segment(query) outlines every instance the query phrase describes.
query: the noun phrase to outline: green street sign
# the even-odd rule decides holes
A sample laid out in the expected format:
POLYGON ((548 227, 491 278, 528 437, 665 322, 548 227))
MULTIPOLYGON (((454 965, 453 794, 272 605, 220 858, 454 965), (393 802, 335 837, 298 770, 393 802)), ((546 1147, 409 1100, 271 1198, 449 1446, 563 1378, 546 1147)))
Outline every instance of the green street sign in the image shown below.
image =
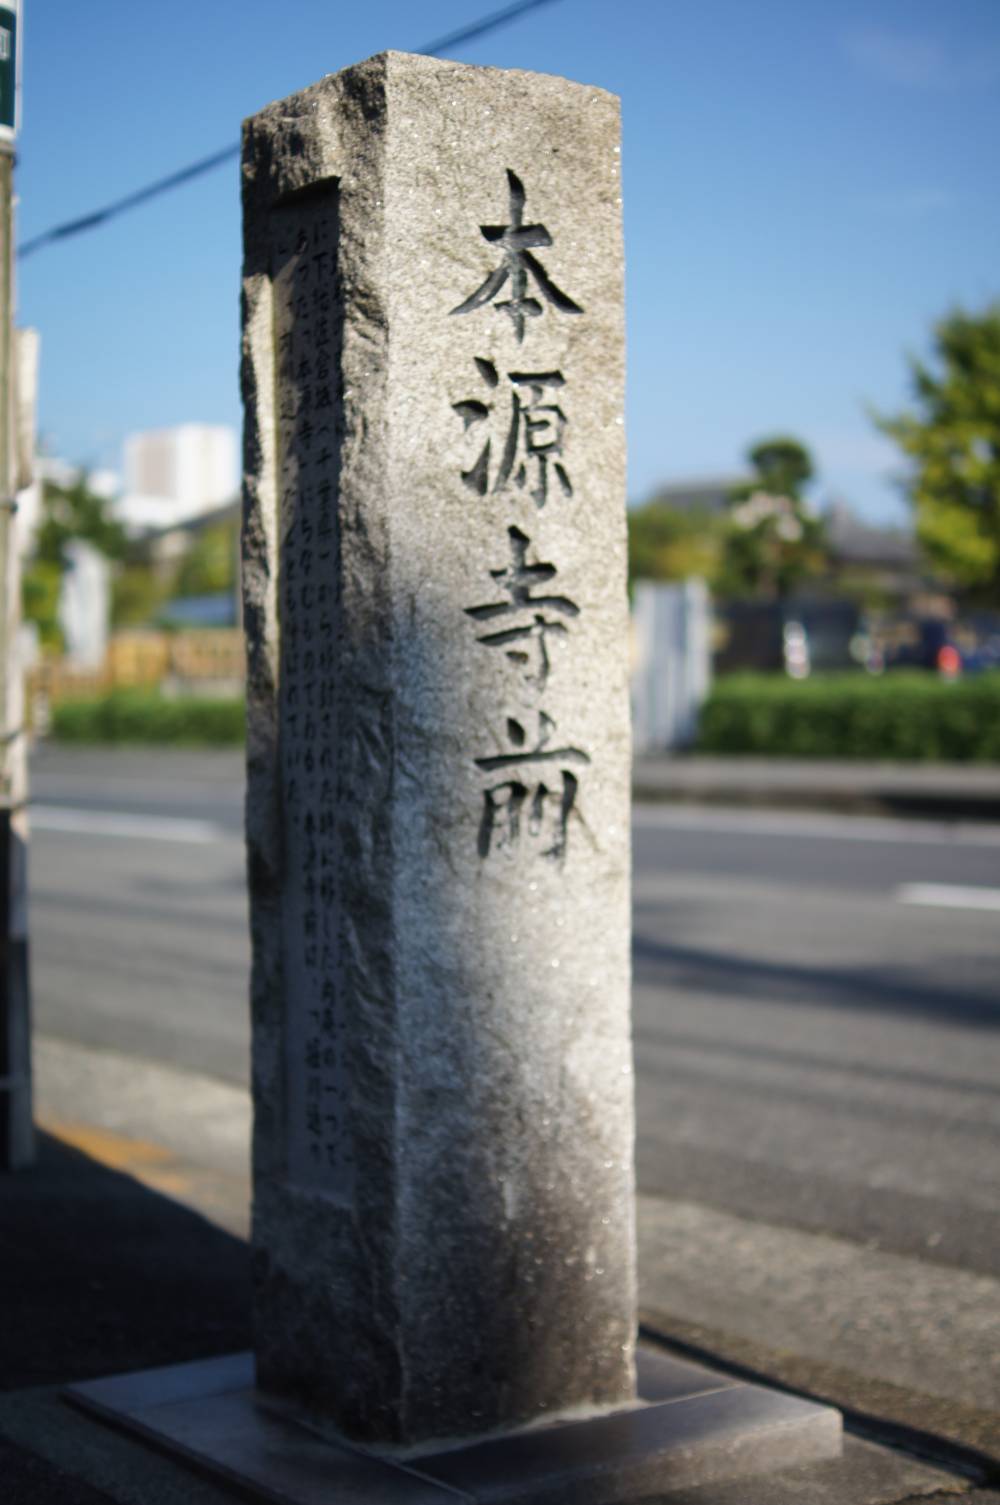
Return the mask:
POLYGON ((15 7, 0 4, 0 139, 12 139, 17 128, 18 100, 18 12, 15 7))

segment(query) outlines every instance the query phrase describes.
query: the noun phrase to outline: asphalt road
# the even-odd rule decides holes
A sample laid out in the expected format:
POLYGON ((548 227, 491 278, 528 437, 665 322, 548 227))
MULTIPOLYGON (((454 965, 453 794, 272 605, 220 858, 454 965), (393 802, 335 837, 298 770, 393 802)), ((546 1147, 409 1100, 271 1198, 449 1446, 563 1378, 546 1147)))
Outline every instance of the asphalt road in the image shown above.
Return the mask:
MULTIPOLYGON (((1000 827, 957 828, 841 817, 657 807, 637 810, 635 824, 635 1029, 639 1114, 638 1167, 641 1190, 776 1225, 829 1233, 929 1262, 996 1274, 1000 1229, 1000 827)), ((241 769, 236 755, 41 750, 33 768, 32 937, 37 1028, 43 1033, 245 1083, 248 1052, 246 981, 248 952, 241 838, 241 769)))

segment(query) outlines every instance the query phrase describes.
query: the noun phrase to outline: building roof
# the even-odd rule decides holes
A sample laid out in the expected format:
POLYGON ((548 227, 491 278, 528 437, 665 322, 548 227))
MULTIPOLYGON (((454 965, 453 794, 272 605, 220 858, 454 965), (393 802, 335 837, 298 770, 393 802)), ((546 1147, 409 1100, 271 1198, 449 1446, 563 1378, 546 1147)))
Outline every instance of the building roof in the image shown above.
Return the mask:
POLYGON ((916 541, 912 533, 900 528, 881 528, 864 522, 844 503, 837 502, 830 506, 826 516, 826 531, 828 543, 834 557, 839 563, 875 566, 890 569, 912 569, 919 560, 916 541))
POLYGON ((752 483, 753 478, 747 473, 707 476, 698 476, 667 481, 659 485, 648 500, 684 510, 700 509, 715 512, 723 511, 729 503, 731 493, 735 489, 752 483))

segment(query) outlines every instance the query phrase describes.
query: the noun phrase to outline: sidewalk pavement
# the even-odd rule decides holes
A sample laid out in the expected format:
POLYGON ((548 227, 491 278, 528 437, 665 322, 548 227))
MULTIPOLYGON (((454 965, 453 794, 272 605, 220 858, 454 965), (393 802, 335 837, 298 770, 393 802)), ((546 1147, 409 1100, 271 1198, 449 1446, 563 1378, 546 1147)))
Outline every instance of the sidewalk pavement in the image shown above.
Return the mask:
MULTIPOLYGON (((63 1042, 38 1041, 40 1152, 35 1168, 0 1180, 0 1498, 9 1505, 219 1505, 232 1498, 216 1485, 68 1407, 58 1392, 68 1382, 233 1352, 250 1346, 248 1249, 247 1093, 231 1085, 63 1042)), ((920 1425, 922 1397, 883 1377, 864 1390, 857 1377, 831 1369, 822 1340, 811 1351, 773 1319, 775 1289, 800 1281, 818 1259, 842 1297, 859 1299, 906 1282, 907 1272, 864 1263, 864 1250, 831 1250, 836 1241, 786 1234, 701 1209, 642 1198, 639 1206, 641 1300, 647 1336, 665 1335, 679 1353, 708 1362, 720 1354, 762 1378, 870 1413, 849 1430, 843 1459, 741 1483, 671 1494, 663 1505, 891 1505, 946 1496, 970 1505, 1000 1505, 1000 1467, 973 1453, 870 1420, 873 1413, 920 1425), (739 1302, 753 1311, 738 1332, 729 1319, 739 1302), (740 1293, 734 1273, 741 1263, 754 1288, 740 1293)), ((963 1333, 955 1333, 955 1352, 941 1354, 945 1380, 961 1384, 963 1333)), ((835 1300, 817 1315, 816 1331, 839 1322, 835 1300)), ((958 1408, 977 1442, 975 1411, 958 1408)))
POLYGON ((666 801, 787 808, 819 808, 854 813, 887 814, 962 819, 1000 819, 1000 765, 887 763, 732 756, 637 756, 633 772, 633 795, 638 801, 666 801))

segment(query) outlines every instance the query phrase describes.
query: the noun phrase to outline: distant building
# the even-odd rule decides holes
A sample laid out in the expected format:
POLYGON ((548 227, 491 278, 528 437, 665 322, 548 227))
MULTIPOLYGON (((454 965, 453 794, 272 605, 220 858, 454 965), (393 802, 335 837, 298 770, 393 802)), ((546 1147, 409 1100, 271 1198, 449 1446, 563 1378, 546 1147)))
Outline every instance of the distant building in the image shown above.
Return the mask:
POLYGON ((728 507, 733 490, 754 483, 754 477, 748 474, 730 474, 728 475, 702 476, 666 482, 658 486, 655 492, 646 500, 685 511, 701 511, 720 514, 728 507))
POLYGON ((861 578, 887 595, 903 599, 920 590, 924 584, 917 542, 912 532, 899 528, 878 527, 865 522, 843 501, 832 501, 824 515, 826 538, 832 564, 839 572, 861 578))
POLYGON ((166 530, 186 523, 229 502, 239 487, 239 470, 236 433, 229 427, 190 423, 173 428, 136 433, 127 437, 124 446, 124 491, 115 504, 115 514, 130 533, 166 530))

